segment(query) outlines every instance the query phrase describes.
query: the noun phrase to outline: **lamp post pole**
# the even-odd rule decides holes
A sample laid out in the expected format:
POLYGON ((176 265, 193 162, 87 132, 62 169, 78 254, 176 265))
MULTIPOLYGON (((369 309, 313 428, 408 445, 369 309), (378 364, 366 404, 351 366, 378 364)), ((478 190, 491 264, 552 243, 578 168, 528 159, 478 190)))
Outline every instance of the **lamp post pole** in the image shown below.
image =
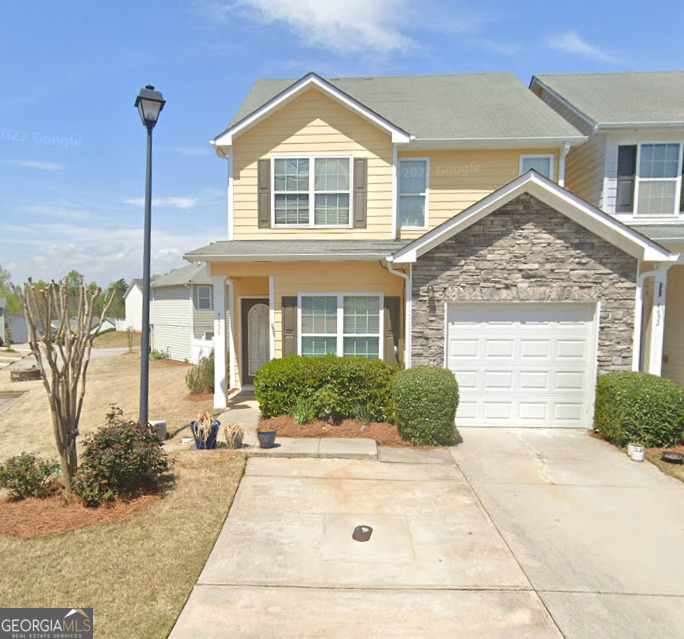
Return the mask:
POLYGON ((142 320, 141 353, 139 422, 143 425, 148 423, 149 368, 150 299, 151 225, 151 198, 152 176, 152 136, 153 126, 147 125, 146 180, 144 222, 143 275, 143 297, 142 320))
POLYGON ((141 348, 139 422, 143 425, 148 423, 149 366, 150 300, 151 227, 152 152, 152 132, 165 103, 162 94, 150 85, 148 85, 139 92, 135 104, 147 133, 146 178, 144 224, 143 275, 143 294, 141 348))

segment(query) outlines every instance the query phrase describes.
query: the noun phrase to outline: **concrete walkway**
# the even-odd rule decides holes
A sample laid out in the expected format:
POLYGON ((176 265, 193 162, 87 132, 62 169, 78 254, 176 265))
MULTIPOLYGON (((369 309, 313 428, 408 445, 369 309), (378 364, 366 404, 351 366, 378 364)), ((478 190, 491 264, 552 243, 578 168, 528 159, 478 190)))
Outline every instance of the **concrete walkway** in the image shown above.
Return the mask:
POLYGON ((464 443, 450 450, 378 449, 378 461, 331 459, 277 459, 251 458, 224 528, 188 602, 172 632, 171 639, 324 637, 329 638, 504 638, 629 639, 681 637, 684 624, 684 484, 663 475, 651 465, 631 462, 623 453, 579 431, 462 430, 464 443), (354 542, 351 534, 357 525, 373 527, 369 542, 354 542))

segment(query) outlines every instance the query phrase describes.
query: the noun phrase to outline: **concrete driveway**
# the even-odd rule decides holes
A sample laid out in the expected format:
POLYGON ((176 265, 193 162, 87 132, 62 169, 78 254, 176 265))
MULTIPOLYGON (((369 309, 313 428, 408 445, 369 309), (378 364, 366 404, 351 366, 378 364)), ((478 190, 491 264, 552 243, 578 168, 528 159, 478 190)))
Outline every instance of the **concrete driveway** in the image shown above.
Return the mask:
POLYGON ((464 443, 450 450, 379 449, 379 461, 251 458, 229 517, 195 589, 170 636, 174 639, 319 637, 332 638, 560 638, 672 638, 684 636, 684 555, 684 485, 662 475, 649 464, 635 464, 606 444, 577 431, 463 430, 464 443), (353 541, 352 532, 358 524, 374 528, 370 542, 353 541))

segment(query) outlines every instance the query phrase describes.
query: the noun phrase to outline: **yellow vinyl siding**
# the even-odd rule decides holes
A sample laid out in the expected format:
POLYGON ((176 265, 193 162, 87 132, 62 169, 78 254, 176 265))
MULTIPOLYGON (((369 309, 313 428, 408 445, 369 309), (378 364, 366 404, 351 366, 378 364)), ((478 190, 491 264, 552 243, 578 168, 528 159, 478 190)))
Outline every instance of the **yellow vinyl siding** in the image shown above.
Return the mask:
POLYGON ((315 89, 311 89, 235 140, 233 151, 234 203, 234 239, 306 239, 311 238, 388 239, 391 235, 392 195, 392 145, 390 136, 315 89), (368 158, 367 228, 363 229, 287 229, 259 229, 257 215, 257 160, 275 155, 333 154, 336 153, 368 158))
MULTIPOLYGON (((519 175, 520 163, 520 156, 530 154, 554 154, 554 180, 557 180, 558 164, 558 156, 557 149, 477 150, 449 151, 428 151, 424 152, 408 151, 399 152, 398 157, 429 158, 428 220, 428 229, 434 228, 515 178, 519 175)), ((427 231, 407 229, 399 232, 399 238, 410 239, 419 237, 427 231)))
MULTIPOLYGON (((242 323, 239 300, 241 296, 261 296, 268 298, 269 275, 274 275, 275 309, 274 325, 275 333, 275 357, 282 357, 282 310, 281 297, 286 296, 296 296, 300 293, 317 292, 358 292, 381 293, 386 296, 404 297, 404 279, 390 273, 377 262, 297 262, 290 263, 212 263, 211 275, 223 275, 234 282, 234 291, 236 362, 238 374, 240 369, 240 351, 242 323)), ((400 350, 403 354, 403 328, 401 332, 400 350)))

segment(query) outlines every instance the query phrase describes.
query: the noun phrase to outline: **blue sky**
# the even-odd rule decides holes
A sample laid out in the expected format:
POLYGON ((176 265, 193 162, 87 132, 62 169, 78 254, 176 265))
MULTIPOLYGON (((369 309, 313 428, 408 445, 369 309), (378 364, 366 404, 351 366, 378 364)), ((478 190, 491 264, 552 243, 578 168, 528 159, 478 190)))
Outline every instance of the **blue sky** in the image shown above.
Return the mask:
POLYGON ((182 265, 183 252, 226 236, 226 163, 215 156, 207 141, 224 129, 254 80, 260 77, 299 77, 312 70, 324 76, 512 71, 527 83, 533 73, 684 69, 684 5, 655 1, 644 7, 620 2, 527 3, 384 0, 174 0, 165 2, 24 0, 0 5, 0 195, 0 264, 9 269, 16 283, 28 278, 59 278, 73 268, 104 285, 122 277, 128 279, 141 275, 145 131, 132 104, 139 89, 149 82, 161 90, 168 101, 154 134, 153 272, 162 273, 182 265))

